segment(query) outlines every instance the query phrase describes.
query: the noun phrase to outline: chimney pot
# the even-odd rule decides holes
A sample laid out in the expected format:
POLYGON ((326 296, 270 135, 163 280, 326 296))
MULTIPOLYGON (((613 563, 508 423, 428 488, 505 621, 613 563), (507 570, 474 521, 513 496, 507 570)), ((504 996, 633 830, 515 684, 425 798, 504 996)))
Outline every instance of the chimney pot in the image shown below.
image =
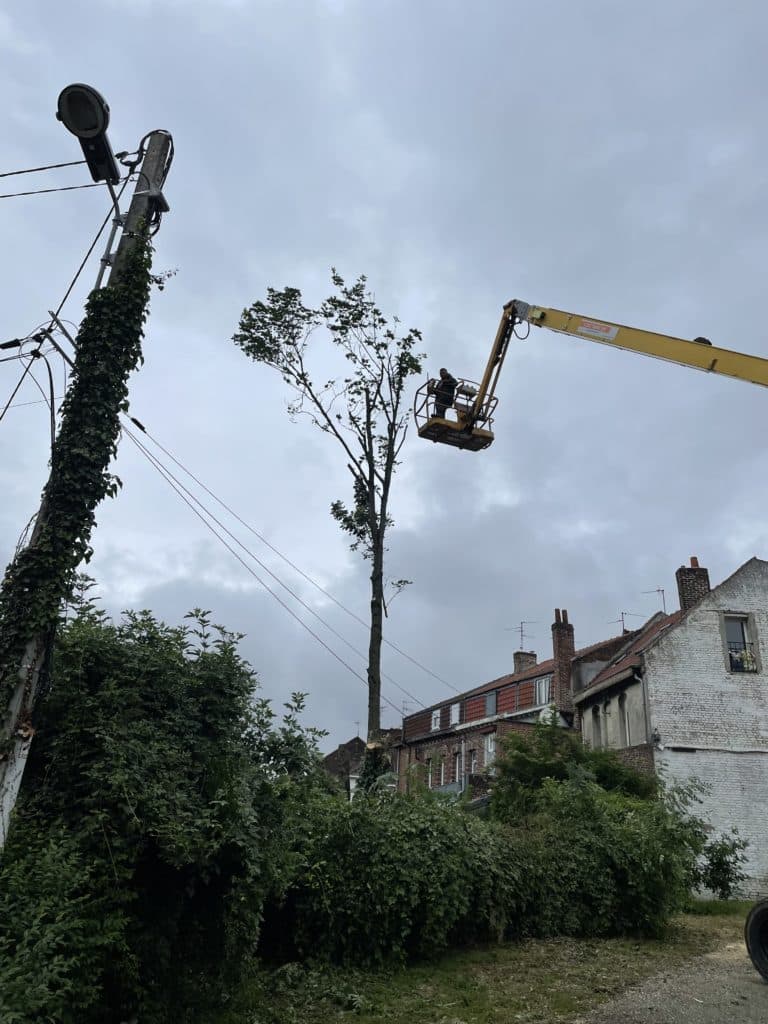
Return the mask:
POLYGON ((513 656, 514 662, 514 673, 515 675, 524 671, 537 665, 537 653, 530 651, 516 651, 513 656))
POLYGON ((697 558, 692 557, 690 567, 680 566, 675 573, 681 611, 685 612, 696 604, 710 592, 710 584, 708 570, 699 566, 697 558))
POLYGON ((575 654, 574 627, 569 623, 567 610, 555 609, 555 621, 552 626, 553 657, 554 665, 552 691, 552 700, 558 711, 568 713, 573 711, 571 688, 571 661, 575 654))

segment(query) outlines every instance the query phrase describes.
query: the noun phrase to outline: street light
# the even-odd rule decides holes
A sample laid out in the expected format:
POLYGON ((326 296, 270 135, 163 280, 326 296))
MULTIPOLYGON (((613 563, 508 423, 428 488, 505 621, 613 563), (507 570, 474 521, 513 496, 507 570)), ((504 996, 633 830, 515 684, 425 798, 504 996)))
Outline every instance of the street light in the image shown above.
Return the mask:
POLYGON ((90 86, 80 83, 75 83, 64 88, 58 98, 56 118, 60 120, 69 131, 79 139, 84 156, 94 182, 106 181, 114 185, 120 181, 121 175, 105 131, 109 124, 109 106, 99 92, 90 86))

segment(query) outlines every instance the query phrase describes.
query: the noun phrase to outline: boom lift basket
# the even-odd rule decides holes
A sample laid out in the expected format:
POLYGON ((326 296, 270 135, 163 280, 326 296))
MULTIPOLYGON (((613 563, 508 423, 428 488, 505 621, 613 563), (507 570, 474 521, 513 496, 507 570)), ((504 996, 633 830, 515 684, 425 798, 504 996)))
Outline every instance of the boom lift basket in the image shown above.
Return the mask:
POLYGON ((492 420, 498 400, 494 397, 487 399, 477 414, 473 415, 476 396, 480 386, 475 382, 459 378, 456 385, 454 401, 443 417, 435 416, 434 381, 427 381, 417 390, 414 402, 414 415, 419 436, 425 439, 463 449, 477 451, 489 447, 493 441, 492 420))

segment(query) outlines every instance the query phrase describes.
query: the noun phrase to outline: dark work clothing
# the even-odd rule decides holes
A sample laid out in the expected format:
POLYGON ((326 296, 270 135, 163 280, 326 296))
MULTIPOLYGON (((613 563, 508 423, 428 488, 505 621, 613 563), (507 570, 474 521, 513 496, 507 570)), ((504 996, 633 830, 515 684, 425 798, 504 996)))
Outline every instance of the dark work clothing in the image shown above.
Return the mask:
POLYGON ((447 408, 453 404, 455 391, 457 384, 456 379, 449 374, 445 378, 441 377, 437 382, 434 393, 435 399, 435 409, 434 416, 444 418, 447 408))

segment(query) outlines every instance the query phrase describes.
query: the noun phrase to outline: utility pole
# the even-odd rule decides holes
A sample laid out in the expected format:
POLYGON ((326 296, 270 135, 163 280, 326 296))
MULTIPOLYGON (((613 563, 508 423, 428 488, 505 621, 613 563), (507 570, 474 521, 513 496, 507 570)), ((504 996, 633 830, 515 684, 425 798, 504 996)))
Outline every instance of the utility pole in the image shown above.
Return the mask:
MULTIPOLYGON (((61 603, 65 599, 69 575, 80 561, 76 549, 71 549, 71 565, 48 572, 48 578, 41 578, 45 560, 35 556, 63 544, 61 537, 74 535, 87 542, 98 497, 89 503, 86 497, 81 508, 61 508, 60 494, 66 492, 67 482, 62 475, 62 453, 53 446, 51 468, 29 543, 10 563, 0 590, 0 701, 9 701, 0 714, 0 849, 4 845, 34 733, 32 716, 61 603), (26 621, 8 629, 8 609, 30 607, 29 589, 36 589, 42 603, 35 608, 35 621, 26 621)), ((159 131, 150 134, 123 231, 112 265, 107 289, 113 289, 124 282, 131 252, 148 233, 148 225, 169 207, 161 193, 172 145, 170 133, 159 131)), ((90 369, 93 364, 93 345, 88 353, 78 344, 73 364, 71 392, 75 400, 69 408, 81 412, 87 401, 90 369)), ((100 470, 109 463, 114 438, 108 437, 103 440, 104 450, 90 450, 79 457, 100 470)), ((128 359, 111 368, 121 384, 126 381, 137 360, 128 359)), ((106 414, 116 439, 119 426, 120 398, 113 401, 106 414)), ((73 432, 65 410, 56 443, 73 432)), ((112 170, 101 176, 112 186, 112 170)), ((58 104, 62 111, 63 90, 58 104)), ((98 151, 103 162, 104 147, 98 151)), ((85 86, 67 88, 87 90, 85 86)), ((91 168, 94 177, 100 172, 91 168)))

